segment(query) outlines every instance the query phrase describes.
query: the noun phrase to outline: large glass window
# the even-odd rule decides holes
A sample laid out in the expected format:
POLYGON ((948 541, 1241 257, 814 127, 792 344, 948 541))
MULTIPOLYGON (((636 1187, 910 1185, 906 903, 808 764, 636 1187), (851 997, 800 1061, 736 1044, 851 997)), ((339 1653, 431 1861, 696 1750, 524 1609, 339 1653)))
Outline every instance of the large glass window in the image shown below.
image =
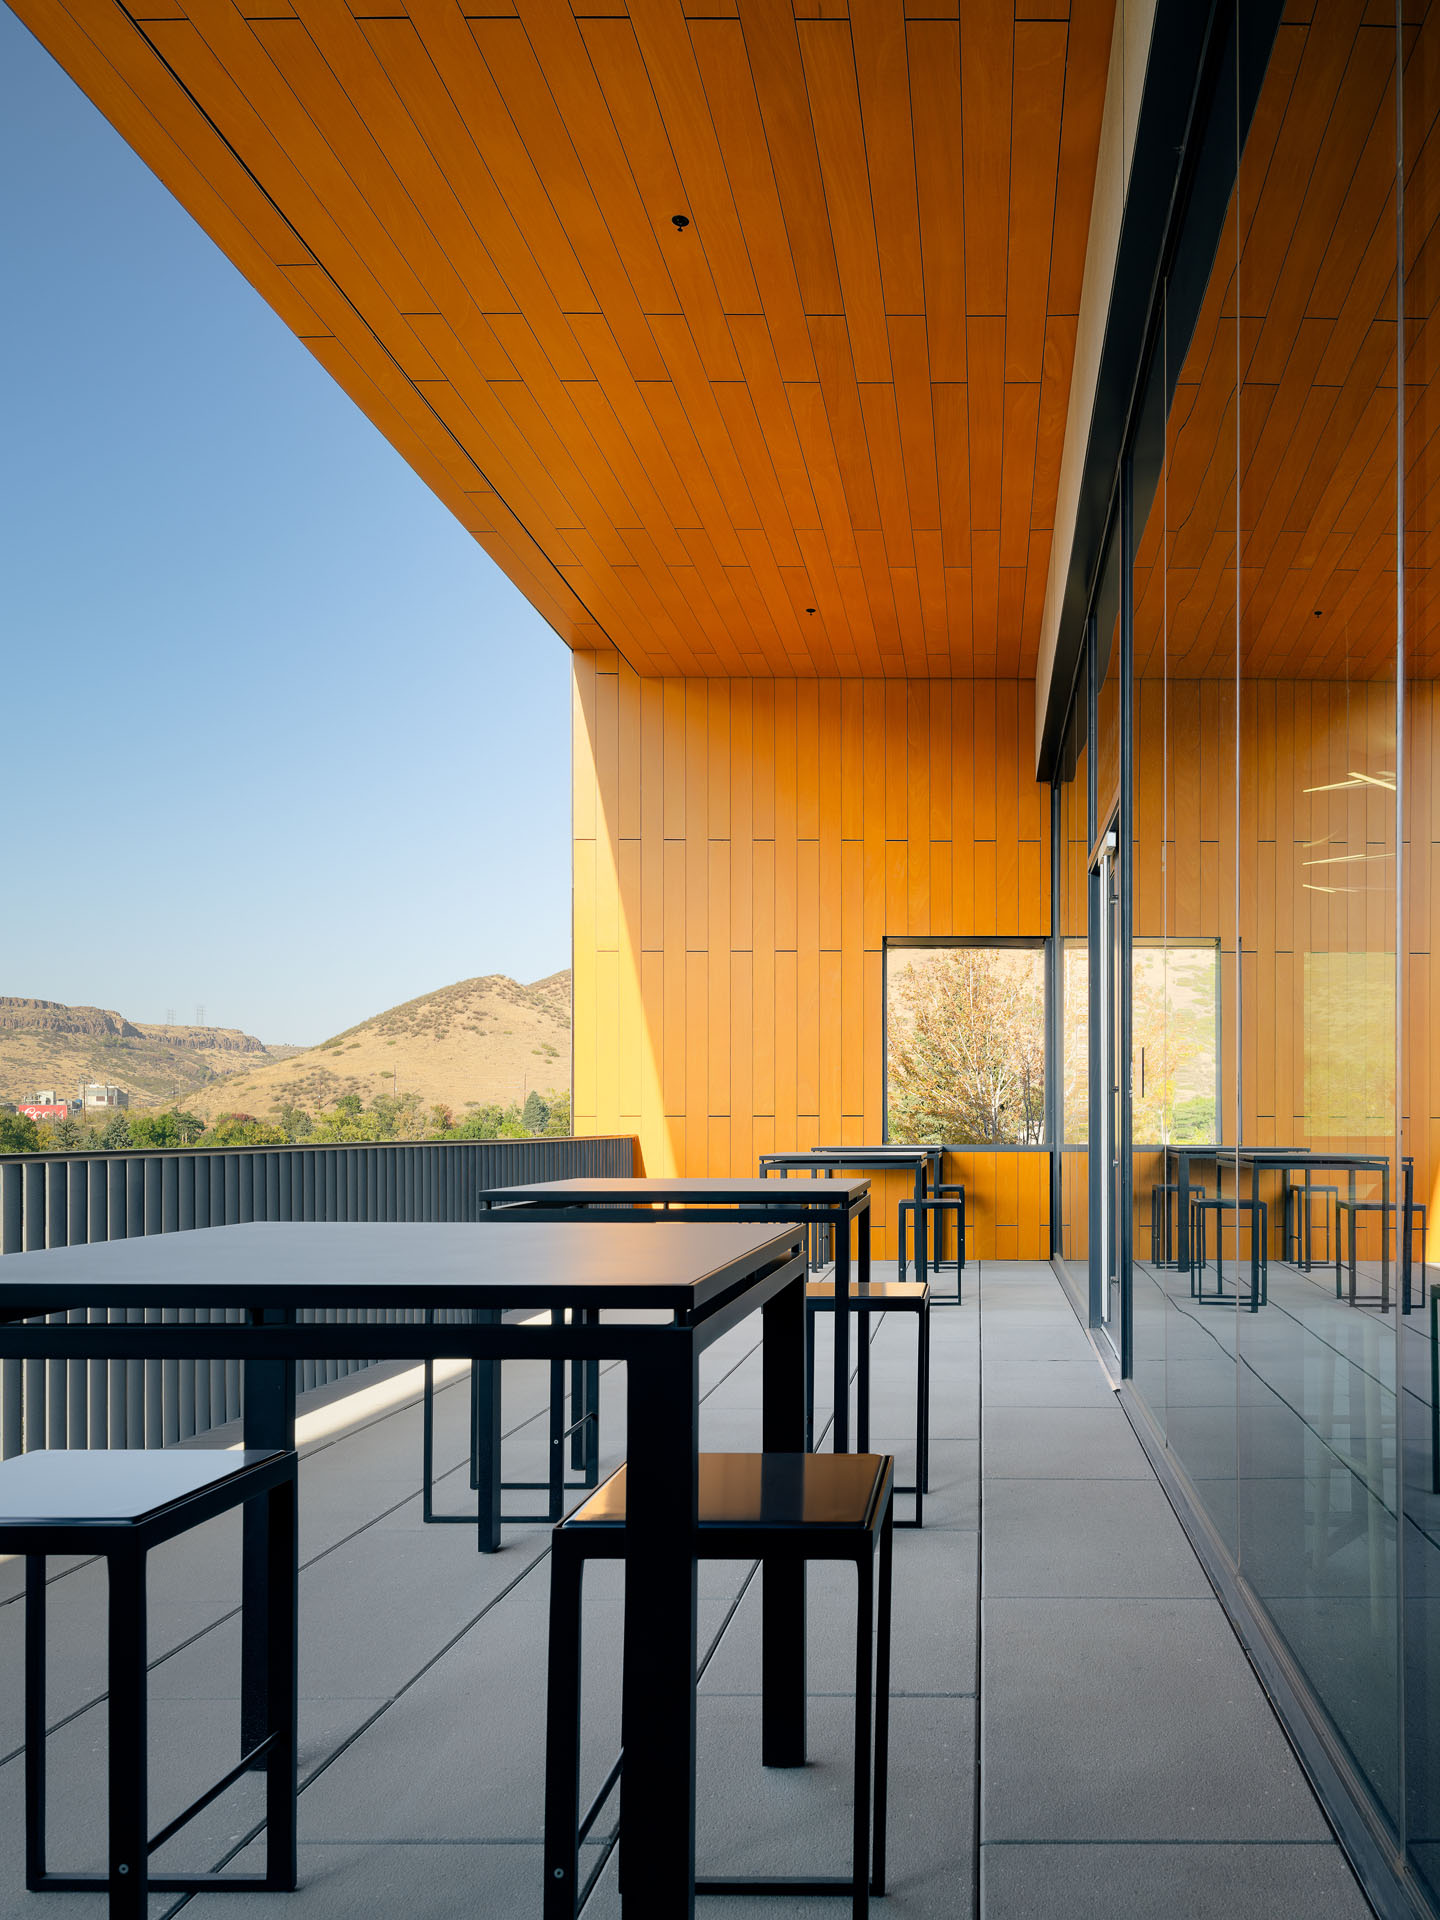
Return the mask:
POLYGON ((887 1140, 899 1143, 942 1142, 955 1146, 1033 1146, 1045 1143, 1046 1000, 1043 944, 911 944, 885 943, 887 1140))
POLYGON ((1132 1030, 1132 1136, 1138 1150, 1166 1145, 1212 1145, 1219 1139, 1217 1095, 1220 1056, 1219 953, 1216 943, 1157 940, 1136 936, 1131 955, 1132 1030))

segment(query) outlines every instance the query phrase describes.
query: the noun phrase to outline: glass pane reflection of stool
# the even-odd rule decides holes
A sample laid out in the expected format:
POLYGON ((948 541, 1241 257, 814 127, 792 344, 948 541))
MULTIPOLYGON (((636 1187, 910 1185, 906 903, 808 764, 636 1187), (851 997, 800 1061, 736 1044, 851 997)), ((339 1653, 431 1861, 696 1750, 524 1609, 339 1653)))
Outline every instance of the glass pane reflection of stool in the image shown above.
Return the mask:
MULTIPOLYGON (((1357 1294, 1357 1240, 1360 1215, 1388 1213, 1390 1222, 1397 1218, 1397 1208, 1393 1202, 1387 1210, 1382 1200, 1362 1200, 1337 1197, 1334 1264, 1336 1298, 1342 1298, 1342 1266, 1348 1267, 1348 1304, 1353 1305, 1378 1305, 1383 1313, 1389 1309, 1389 1259, 1383 1260, 1380 1294, 1368 1297, 1357 1294), (1349 1219, 1348 1253, 1344 1228, 1349 1219)), ((1420 1267, 1422 1275, 1419 1302, 1423 1304, 1424 1255, 1427 1242, 1428 1214, 1426 1204, 1412 1201, 1408 1207, 1408 1233, 1412 1243, 1416 1232, 1420 1232, 1420 1267)), ((1411 1258, 1407 1263, 1400 1248, 1402 1275, 1408 1276, 1414 1265, 1412 1244, 1411 1258)))
POLYGON ((1223 1253, 1223 1233, 1227 1214, 1231 1216, 1236 1235, 1236 1267, 1240 1267, 1239 1231, 1241 1214, 1248 1214, 1253 1246, 1250 1306, 1268 1305, 1268 1202, 1253 1199, 1219 1196, 1192 1200, 1190 1214, 1191 1267, 1190 1272, 1190 1296, 1203 1304, 1232 1303, 1236 1296, 1225 1292, 1223 1253), (1208 1216, 1212 1213, 1216 1216, 1214 1257, 1216 1278, 1215 1292, 1206 1293, 1205 1280, 1209 1256, 1208 1216))
MULTIPOLYGON (((1151 1266, 1158 1268, 1174 1267, 1178 1264, 1174 1247, 1175 1230, 1179 1207, 1180 1184, 1173 1182, 1152 1184, 1150 1224, 1151 1266)), ((1187 1189, 1192 1199, 1208 1197, 1206 1186, 1192 1182, 1187 1189)))
POLYGON ((1305 1272, 1310 1272, 1315 1263, 1313 1242, 1316 1224, 1324 1229, 1325 1245, 1320 1264, 1331 1265, 1333 1246, 1330 1205, 1339 1201, 1339 1189, 1332 1185, 1312 1185, 1307 1177, 1303 1185, 1287 1183, 1284 1196, 1285 1213, 1282 1238, 1285 1259, 1305 1272), (1317 1224, 1311 1203, 1315 1196, 1323 1197, 1322 1211, 1317 1224))
MULTIPOLYGON (((893 1458, 867 1454, 700 1454, 697 1551, 699 1559, 852 1562, 857 1572, 852 1871, 843 1876, 698 1878, 696 1893, 759 1896, 845 1895, 851 1902, 853 1920, 867 1920, 870 1896, 885 1892, 885 1842, 888 1780, 893 1458)), ((552 1535, 544 1839, 544 1920, 573 1920, 590 1889, 579 1887, 580 1845, 620 1777, 624 1756, 615 1762, 586 1814, 580 1814, 581 1598, 584 1565, 590 1557, 625 1558, 625 1470, 622 1466, 552 1535)), ((622 1874, 645 1875, 643 1833, 622 1841, 622 1874)))

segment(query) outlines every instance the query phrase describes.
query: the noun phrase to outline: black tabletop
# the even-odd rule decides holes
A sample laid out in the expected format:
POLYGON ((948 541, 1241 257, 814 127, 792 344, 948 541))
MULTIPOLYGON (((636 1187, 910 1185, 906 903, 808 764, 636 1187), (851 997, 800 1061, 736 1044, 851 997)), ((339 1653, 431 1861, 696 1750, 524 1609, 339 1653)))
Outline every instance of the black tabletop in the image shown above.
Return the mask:
POLYGON ((528 1222, 499 1213, 481 1224, 251 1223, 6 1256, 0 1268, 0 1320, 76 1307, 504 1307, 520 1305, 653 1308, 696 1313, 788 1249, 795 1232, 733 1222, 677 1223, 661 1234, 647 1223, 598 1221, 528 1222))
POLYGON ((815 1149, 767 1152, 760 1156, 761 1164, 790 1168, 817 1165, 826 1165, 839 1168, 904 1164, 928 1160, 938 1150, 925 1147, 882 1146, 838 1149, 815 1149))
POLYGON ((560 1180, 535 1182, 481 1191, 481 1201, 509 1203, 523 1201, 577 1202, 583 1200, 598 1204, 639 1205, 648 1202, 786 1207, 809 1200, 832 1207, 867 1193, 871 1182, 865 1178, 845 1180, 810 1179, 788 1180, 783 1187, 761 1177, 720 1178, 628 1177, 610 1179, 577 1177, 560 1180))

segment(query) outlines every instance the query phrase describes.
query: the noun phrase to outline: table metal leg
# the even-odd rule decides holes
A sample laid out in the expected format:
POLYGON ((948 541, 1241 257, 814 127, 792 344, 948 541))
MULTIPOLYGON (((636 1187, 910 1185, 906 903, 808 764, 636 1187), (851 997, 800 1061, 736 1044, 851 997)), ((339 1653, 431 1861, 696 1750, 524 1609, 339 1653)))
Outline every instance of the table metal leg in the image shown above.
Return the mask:
MULTIPOLYGON (((770 1766, 800 1766, 806 1762, 806 1689, 807 1685, 805 1567, 800 1560, 766 1561, 762 1577, 762 1762, 770 1766)), ((803 1449, 804 1277, 790 1284, 762 1309, 762 1445, 765 1453, 792 1454, 803 1449)), ((842 1323, 837 1292, 836 1329, 842 1323)), ((848 1220, 843 1232, 848 1243, 848 1220)))
POLYGON ((1189 1188, 1189 1153, 1180 1152, 1177 1161, 1177 1188, 1176 1203, 1178 1211, 1177 1228, 1177 1269, 1188 1274, 1191 1268, 1189 1188))
MULTIPOLYGON (((692 1333, 680 1327, 659 1331, 655 1342, 627 1362, 626 1560, 622 1732, 625 1761, 621 1782, 622 1912, 627 1920, 690 1920, 694 1916, 697 1580, 695 1533, 698 1516, 698 1357, 692 1333)), ((798 1363, 791 1388, 803 1423, 798 1363)))
POLYGON ((148 1818, 147 1655, 145 1561, 143 1553, 120 1550, 107 1555, 109 1590, 108 1612, 109 1704, 108 1723, 109 1911, 115 1920, 145 1920, 148 1906, 148 1818))
MULTIPOLYGON (((474 1454, 478 1495, 477 1548, 482 1554, 497 1551, 501 1545, 502 1509, 501 1480, 502 1362, 482 1359, 474 1363, 474 1454)), ((498 1309, 480 1309, 474 1314, 477 1324, 497 1324, 501 1318, 498 1309)))
POLYGON ((254 1505, 262 1505, 269 1535, 270 1583, 268 1598, 268 1732, 275 1742, 267 1758, 266 1813, 266 1882, 275 1891, 295 1890, 298 1878, 297 1821, 298 1677, 298 1555, 296 1482, 291 1478, 254 1505))
POLYGON ((46 1601, 46 1558, 43 1554, 26 1557, 24 1686, 26 1887, 35 1892, 46 1871, 46 1601))
MULTIPOLYGON (((847 1218, 843 1226, 837 1228, 836 1258, 834 1272, 834 1422, 832 1450, 837 1453, 850 1451, 850 1361, 852 1318, 851 1305, 851 1221, 847 1218)), ((866 1421, 864 1387, 862 1383, 860 1405, 860 1419, 863 1431, 866 1421)))
POLYGON ((924 1202, 927 1195, 926 1163, 922 1160, 915 1167, 915 1241, 918 1278, 925 1282, 930 1277, 928 1217, 924 1202))
MULTIPOLYGON (((242 1514, 241 1750, 244 1755, 263 1743, 269 1730, 269 1599, 271 1587, 270 1530, 265 1501, 246 1501, 242 1514)), ((243 1375, 243 1443, 247 1450, 290 1449, 295 1445, 296 1365, 293 1361, 246 1360, 243 1375)), ((293 1314, 279 1308, 251 1313, 251 1325, 285 1325, 293 1322, 293 1314)), ((264 1757, 255 1762, 255 1770, 265 1770, 264 1757)))

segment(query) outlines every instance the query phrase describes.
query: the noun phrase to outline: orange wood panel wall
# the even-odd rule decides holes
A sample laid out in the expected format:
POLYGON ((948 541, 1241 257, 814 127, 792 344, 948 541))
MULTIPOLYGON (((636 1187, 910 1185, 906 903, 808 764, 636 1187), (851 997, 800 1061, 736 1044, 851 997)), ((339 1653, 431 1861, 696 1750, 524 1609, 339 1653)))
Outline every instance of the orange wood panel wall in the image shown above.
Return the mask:
MULTIPOLYGON (((575 1131, 637 1133, 650 1173, 754 1173, 760 1152, 832 1141, 878 1142, 883 1131, 882 938, 906 935, 1046 935, 1049 930, 1049 793, 1033 780, 1033 683, 1014 681, 641 678, 613 652, 576 653, 574 671, 575 1131)), ((954 1177, 966 1180, 972 1257, 1044 1258, 1049 1250, 1048 1154, 957 1155, 954 1177)), ((877 1194, 877 1257, 894 1258, 895 1206, 905 1187, 888 1177, 877 1194)))

